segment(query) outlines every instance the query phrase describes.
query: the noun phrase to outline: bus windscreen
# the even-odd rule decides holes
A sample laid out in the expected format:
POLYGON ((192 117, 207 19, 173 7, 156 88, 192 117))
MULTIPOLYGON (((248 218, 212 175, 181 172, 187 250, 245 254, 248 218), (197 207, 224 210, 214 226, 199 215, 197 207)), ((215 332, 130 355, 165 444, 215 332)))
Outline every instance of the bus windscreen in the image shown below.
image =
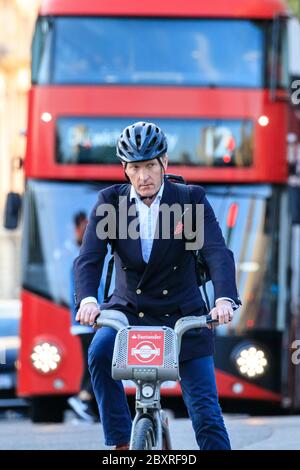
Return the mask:
POLYGON ((33 43, 32 75, 33 83, 42 84, 124 84, 133 85, 138 84, 187 86, 263 88, 265 77, 265 46, 269 22, 233 19, 119 18, 81 17, 60 17, 52 18, 42 17, 37 25, 33 43))

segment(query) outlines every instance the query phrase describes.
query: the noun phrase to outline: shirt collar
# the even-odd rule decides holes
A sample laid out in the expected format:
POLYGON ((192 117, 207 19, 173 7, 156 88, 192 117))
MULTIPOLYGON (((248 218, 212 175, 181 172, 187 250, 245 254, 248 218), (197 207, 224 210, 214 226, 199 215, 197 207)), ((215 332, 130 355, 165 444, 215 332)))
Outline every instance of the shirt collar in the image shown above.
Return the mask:
MULTIPOLYGON (((133 185, 131 185, 130 194, 130 201, 132 201, 134 199, 138 200, 142 202, 133 185)), ((153 202, 157 200, 158 199, 159 201, 162 197, 163 192, 164 188, 164 182, 163 182, 157 195, 156 196, 155 200, 153 202)))

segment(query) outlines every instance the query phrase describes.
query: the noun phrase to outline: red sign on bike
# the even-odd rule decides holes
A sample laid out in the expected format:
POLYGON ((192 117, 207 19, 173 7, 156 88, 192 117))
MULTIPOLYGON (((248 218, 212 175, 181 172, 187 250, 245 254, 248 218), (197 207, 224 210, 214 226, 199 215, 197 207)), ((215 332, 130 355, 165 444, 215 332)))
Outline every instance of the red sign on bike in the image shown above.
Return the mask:
POLYGON ((147 365, 162 366, 164 361, 164 347, 165 333, 162 331, 145 331, 137 330, 135 331, 130 331, 128 341, 128 365, 147 365))

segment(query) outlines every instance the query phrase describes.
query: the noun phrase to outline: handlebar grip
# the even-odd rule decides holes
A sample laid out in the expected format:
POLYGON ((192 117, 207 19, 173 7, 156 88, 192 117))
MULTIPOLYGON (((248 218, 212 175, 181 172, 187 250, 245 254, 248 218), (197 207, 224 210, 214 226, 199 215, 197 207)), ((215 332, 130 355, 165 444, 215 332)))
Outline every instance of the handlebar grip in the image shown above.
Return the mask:
POLYGON ((121 329, 129 326, 129 323, 127 318, 125 314, 119 311, 111 309, 111 310, 107 309, 109 310, 103 310, 99 313, 95 319, 93 326, 95 329, 105 326, 113 328, 117 331, 121 329))
POLYGON ((220 322, 216 319, 217 320, 212 319, 212 317, 210 313, 206 316, 206 323, 209 324, 213 324, 211 325, 217 324, 220 322))

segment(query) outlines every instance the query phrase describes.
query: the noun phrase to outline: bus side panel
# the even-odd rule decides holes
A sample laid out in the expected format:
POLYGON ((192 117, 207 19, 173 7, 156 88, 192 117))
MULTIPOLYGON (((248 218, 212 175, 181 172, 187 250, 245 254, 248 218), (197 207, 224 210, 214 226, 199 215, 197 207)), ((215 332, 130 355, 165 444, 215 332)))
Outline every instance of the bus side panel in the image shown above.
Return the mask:
POLYGON ((78 338, 70 334, 70 314, 68 309, 58 306, 30 292, 23 290, 21 298, 22 302, 22 312, 20 336, 21 338, 21 346, 19 358, 18 382, 17 387, 18 395, 27 397, 31 396, 53 394, 64 395, 77 393, 79 390, 82 372, 82 359, 80 345, 78 338), (48 373, 44 373, 36 369, 33 365, 31 357, 33 349, 37 344, 42 344, 47 343, 56 346, 61 357, 57 369, 48 373))

